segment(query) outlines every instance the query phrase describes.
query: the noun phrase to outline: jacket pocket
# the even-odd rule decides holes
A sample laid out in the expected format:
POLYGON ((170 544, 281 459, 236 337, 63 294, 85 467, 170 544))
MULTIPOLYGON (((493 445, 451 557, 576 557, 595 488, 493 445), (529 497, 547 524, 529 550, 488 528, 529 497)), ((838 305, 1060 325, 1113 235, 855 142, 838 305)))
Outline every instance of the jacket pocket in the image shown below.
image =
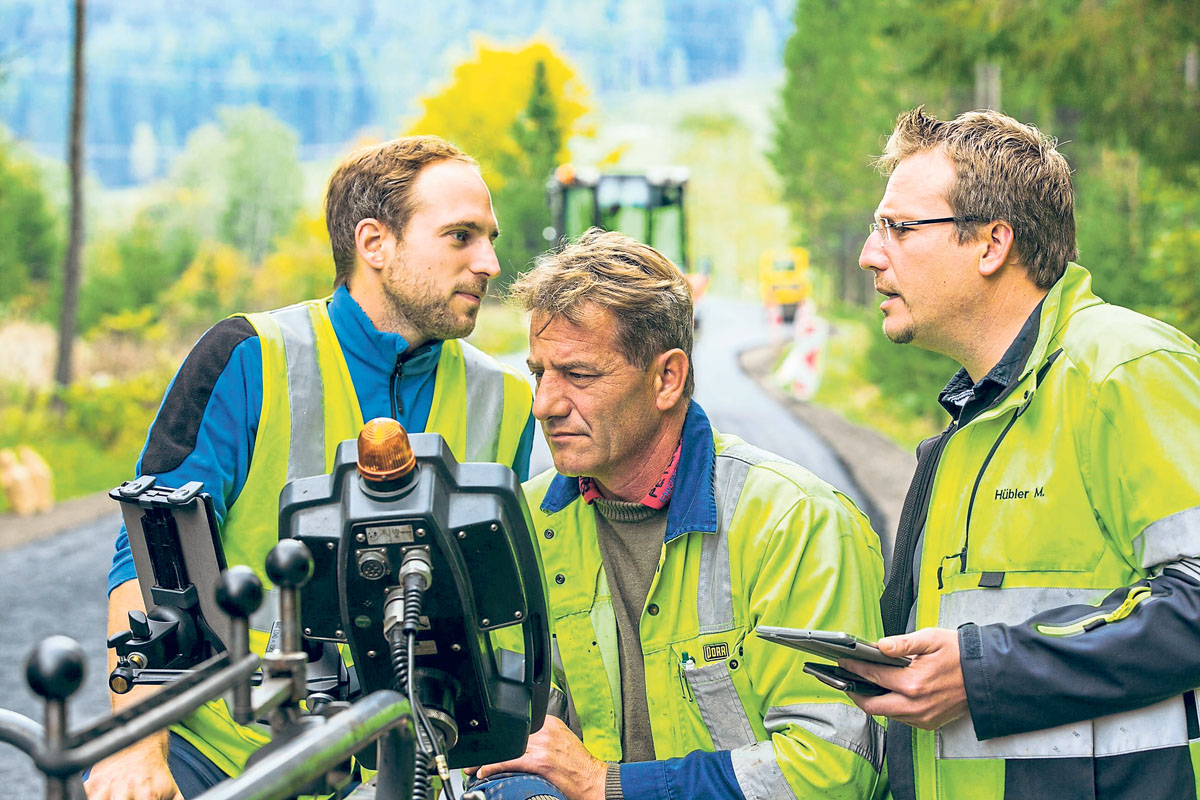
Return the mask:
POLYGON ((699 667, 690 658, 681 660, 680 665, 683 680, 716 750, 731 750, 754 743, 757 739, 735 685, 727 660, 699 667))

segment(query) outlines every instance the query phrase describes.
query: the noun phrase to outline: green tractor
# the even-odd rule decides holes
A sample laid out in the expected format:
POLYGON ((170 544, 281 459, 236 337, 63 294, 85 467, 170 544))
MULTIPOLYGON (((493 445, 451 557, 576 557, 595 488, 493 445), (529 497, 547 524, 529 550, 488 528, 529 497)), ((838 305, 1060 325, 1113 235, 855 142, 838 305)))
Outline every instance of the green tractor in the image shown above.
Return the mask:
POLYGON ((651 246, 672 260, 685 274, 692 288, 696 307, 708 283, 708 270, 694 271, 689 254, 685 207, 686 189, 689 175, 687 167, 664 167, 637 173, 602 173, 594 168, 577 168, 569 164, 560 165, 547 183, 547 195, 552 225, 545 232, 546 241, 556 244, 564 239, 575 239, 590 227, 621 232, 651 246))

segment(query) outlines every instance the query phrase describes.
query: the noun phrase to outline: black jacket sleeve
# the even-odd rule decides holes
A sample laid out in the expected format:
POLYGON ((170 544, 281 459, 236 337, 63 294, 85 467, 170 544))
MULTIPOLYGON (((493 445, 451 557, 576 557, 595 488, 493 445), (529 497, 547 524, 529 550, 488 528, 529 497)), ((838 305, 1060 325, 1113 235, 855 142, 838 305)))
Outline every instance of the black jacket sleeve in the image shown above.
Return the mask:
POLYGON ((1018 625, 968 623, 959 628, 963 675, 976 736, 985 739, 1042 729, 1147 706, 1200 686, 1200 559, 1185 559, 1162 566, 1152 577, 1112 592, 1099 606, 1075 605, 1048 610, 1018 625), (1093 622, 1078 632, 1047 634, 1047 628, 1061 628, 1116 612, 1138 586, 1152 590, 1126 617, 1109 622, 1093 622))

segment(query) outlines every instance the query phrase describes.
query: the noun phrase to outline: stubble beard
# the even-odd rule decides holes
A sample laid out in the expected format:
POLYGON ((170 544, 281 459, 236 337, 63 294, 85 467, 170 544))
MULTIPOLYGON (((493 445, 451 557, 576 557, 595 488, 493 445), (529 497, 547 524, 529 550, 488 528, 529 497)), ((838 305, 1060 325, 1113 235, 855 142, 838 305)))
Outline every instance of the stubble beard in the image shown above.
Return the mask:
MULTIPOLYGON (((916 331, 916 324, 910 315, 906 322, 901 323, 898 329, 889 330, 888 324, 889 316, 885 311, 881 327, 882 331, 887 338, 893 343, 898 344, 908 344, 912 342, 915 337, 916 331)), ((908 304, 904 303, 906 311, 908 304)))
POLYGON ((461 338, 470 334, 475 327, 478 306, 471 307, 465 316, 456 314, 451 307, 452 297, 438 296, 433 288, 413 280, 411 276, 405 274, 404 265, 398 261, 390 267, 383 283, 383 288, 387 301, 387 324, 390 330, 397 331, 412 330, 425 341, 438 341, 461 338))
POLYGON ((884 334, 892 343, 899 344, 908 344, 912 342, 915 336, 915 326, 911 324, 906 325, 895 331, 889 331, 885 318, 882 328, 884 334))

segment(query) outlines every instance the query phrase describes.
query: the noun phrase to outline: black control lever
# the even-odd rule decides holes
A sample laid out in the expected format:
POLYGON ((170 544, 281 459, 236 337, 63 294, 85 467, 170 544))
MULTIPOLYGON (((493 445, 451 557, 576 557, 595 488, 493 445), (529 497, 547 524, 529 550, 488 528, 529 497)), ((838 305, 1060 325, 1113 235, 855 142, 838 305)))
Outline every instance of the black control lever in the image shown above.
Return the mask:
POLYGON ((193 615, 176 606, 157 606, 148 614, 139 610, 130 611, 128 616, 130 628, 108 638, 108 647, 116 650, 118 658, 117 666, 109 676, 109 686, 115 693, 122 694, 131 688, 137 670, 178 670, 191 667, 203 659, 203 642, 198 634, 196 621, 193 615))

